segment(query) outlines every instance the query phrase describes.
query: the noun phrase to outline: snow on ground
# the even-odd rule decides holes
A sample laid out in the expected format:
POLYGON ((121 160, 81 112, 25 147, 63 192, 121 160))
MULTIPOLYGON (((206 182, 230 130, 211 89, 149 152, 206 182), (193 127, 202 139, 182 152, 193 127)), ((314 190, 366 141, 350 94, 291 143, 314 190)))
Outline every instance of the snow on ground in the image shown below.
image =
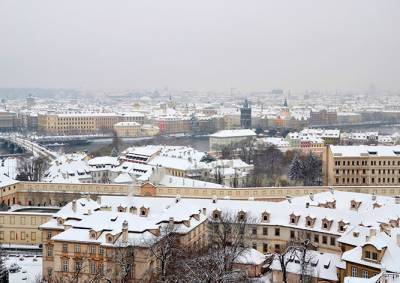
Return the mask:
POLYGON ((17 158, 11 158, 11 157, 9 158, 1 159, 0 162, 0 175, 5 175, 11 178, 11 179, 15 179, 17 174, 17 158))
POLYGON ((18 264, 22 268, 18 272, 14 273, 9 273, 9 282, 16 283, 34 283, 37 279, 41 277, 42 269, 42 257, 37 257, 35 262, 33 256, 24 256, 22 262, 19 257, 21 255, 16 255, 12 256, 10 255, 5 261, 7 269, 14 263, 18 264))

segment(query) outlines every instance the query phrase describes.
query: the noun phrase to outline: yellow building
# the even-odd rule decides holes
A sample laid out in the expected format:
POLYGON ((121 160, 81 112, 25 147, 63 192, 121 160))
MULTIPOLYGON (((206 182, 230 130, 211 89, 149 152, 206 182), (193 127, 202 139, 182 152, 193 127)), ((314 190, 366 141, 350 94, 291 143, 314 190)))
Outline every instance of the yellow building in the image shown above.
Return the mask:
POLYGON ((46 134, 61 135, 84 134, 109 133, 113 131, 113 125, 117 123, 123 119, 123 117, 114 113, 82 113, 60 114, 46 114, 38 114, 38 128, 39 132, 46 134))
POLYGON ((137 137, 141 135, 141 126, 139 123, 135 122, 120 122, 113 125, 115 134, 119 137, 137 137))
POLYGON ((42 234, 38 227, 52 218, 52 214, 58 211, 60 209, 43 207, 15 207, 7 211, 0 211, 0 241, 4 246, 17 244, 22 245, 37 245, 42 244, 42 234))
POLYGON ((343 186, 392 186, 400 184, 400 146, 367 146, 362 145, 358 146, 330 146, 324 159, 325 181, 326 185, 343 186))

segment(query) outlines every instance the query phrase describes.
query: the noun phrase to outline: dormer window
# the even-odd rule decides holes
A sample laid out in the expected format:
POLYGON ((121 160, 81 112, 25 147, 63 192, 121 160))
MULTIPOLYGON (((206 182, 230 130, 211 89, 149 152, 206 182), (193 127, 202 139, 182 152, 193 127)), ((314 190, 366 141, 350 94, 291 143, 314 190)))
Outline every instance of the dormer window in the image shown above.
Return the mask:
POLYGON ((315 223, 315 217, 309 216, 307 216, 306 219, 306 226, 309 227, 313 227, 315 223))
POLYGON ((322 220, 322 229, 327 230, 329 230, 331 228, 332 220, 330 220, 326 218, 325 218, 323 219, 322 220))
POLYGON ((374 251, 366 250, 364 252, 364 258, 368 260, 370 260, 377 261, 378 259, 378 253, 374 251))
POLYGON ((220 217, 220 211, 218 210, 214 210, 213 214, 213 218, 214 220, 218 220, 220 217))
POLYGON ((137 210, 137 208, 133 206, 132 207, 131 206, 129 210, 130 212, 131 213, 136 214, 137 210))
POLYGON ((300 217, 299 215, 295 215, 293 212, 290 216, 290 224, 295 224, 296 226, 298 222, 300 217))
POLYGON ((350 209, 354 210, 358 210, 361 204, 361 203, 360 201, 352 200, 350 204, 350 209))
POLYGON ((341 232, 345 232, 347 224, 348 223, 346 223, 342 221, 341 220, 338 224, 338 231, 341 232))
POLYGON ((144 217, 148 215, 149 208, 147 208, 143 206, 140 208, 140 216, 144 217))
POLYGON ((58 219, 57 217, 57 224, 59 225, 63 225, 64 221, 60 216, 58 219))
POLYGON ((244 211, 240 211, 238 214, 238 220, 240 221, 244 221, 246 218, 246 213, 244 211))
POLYGON ((90 234, 90 238, 92 239, 96 239, 96 232, 95 231, 91 231, 90 234))
POLYGON ((108 234, 106 238, 108 243, 113 243, 113 236, 110 234, 108 234))
POLYGON ((126 210, 124 207, 120 206, 116 209, 118 209, 118 212, 125 212, 126 210))
POLYGON ((265 222, 269 222, 269 213, 268 212, 264 212, 263 214, 262 212, 262 221, 265 222))

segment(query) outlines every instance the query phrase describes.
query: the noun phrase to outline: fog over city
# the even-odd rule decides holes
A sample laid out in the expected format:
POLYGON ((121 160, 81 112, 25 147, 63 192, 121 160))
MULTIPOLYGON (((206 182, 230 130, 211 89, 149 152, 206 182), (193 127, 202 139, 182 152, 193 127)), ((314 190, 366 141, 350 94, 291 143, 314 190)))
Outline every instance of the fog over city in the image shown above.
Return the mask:
POLYGON ((27 1, 1 0, 0 5, 0 87, 20 87, 100 89, 159 88, 166 86, 190 90, 228 90, 232 88, 251 91, 279 88, 301 91, 312 89, 317 90, 366 90, 372 85, 384 90, 398 91, 400 87, 398 76, 400 72, 400 2, 396 0, 382 1, 307 1, 217 1, 213 0, 193 1, 105 1, 101 0, 81 1, 27 1))
POLYGON ((400 0, 241 0, 117 0, 0 0, 0 283, 173 283, 251 283, 400 283, 400 0))

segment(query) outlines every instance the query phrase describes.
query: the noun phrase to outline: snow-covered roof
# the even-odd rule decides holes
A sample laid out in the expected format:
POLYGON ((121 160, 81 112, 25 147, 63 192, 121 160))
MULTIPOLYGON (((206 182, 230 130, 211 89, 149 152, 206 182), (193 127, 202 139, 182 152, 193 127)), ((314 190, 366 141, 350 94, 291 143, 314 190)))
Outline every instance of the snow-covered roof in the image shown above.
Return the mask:
MULTIPOLYGON (((331 253, 325 253, 317 251, 308 250, 306 254, 306 260, 310 262, 312 266, 310 269, 310 276, 331 281, 338 281, 336 265, 340 262, 340 255, 331 253)), ((286 267, 287 273, 301 274, 301 265, 300 260, 301 256, 300 251, 297 251, 297 256, 292 255, 290 252, 285 255, 285 261, 289 261, 286 267), (290 260, 292 256, 294 260, 290 260)), ((270 268, 273 270, 281 270, 281 266, 279 260, 275 257, 270 268)))
POLYGON ((382 157, 400 157, 400 145, 394 146, 369 146, 365 145, 351 146, 335 146, 331 145, 330 149, 334 156, 347 157, 373 156, 382 157))
POLYGON ((210 135, 210 137, 217 138, 221 138, 240 137, 251 137, 256 136, 256 134, 253 130, 247 129, 241 129, 237 130, 223 130, 210 135))
POLYGON ((263 264, 266 260, 266 256, 262 253, 258 251, 255 249, 250 248, 245 250, 235 259, 235 263, 250 265, 258 265, 263 264))
POLYGON ((88 163, 89 166, 108 165, 117 166, 120 164, 117 157, 105 156, 99 156, 101 157, 96 157, 92 159, 89 160, 88 163))

